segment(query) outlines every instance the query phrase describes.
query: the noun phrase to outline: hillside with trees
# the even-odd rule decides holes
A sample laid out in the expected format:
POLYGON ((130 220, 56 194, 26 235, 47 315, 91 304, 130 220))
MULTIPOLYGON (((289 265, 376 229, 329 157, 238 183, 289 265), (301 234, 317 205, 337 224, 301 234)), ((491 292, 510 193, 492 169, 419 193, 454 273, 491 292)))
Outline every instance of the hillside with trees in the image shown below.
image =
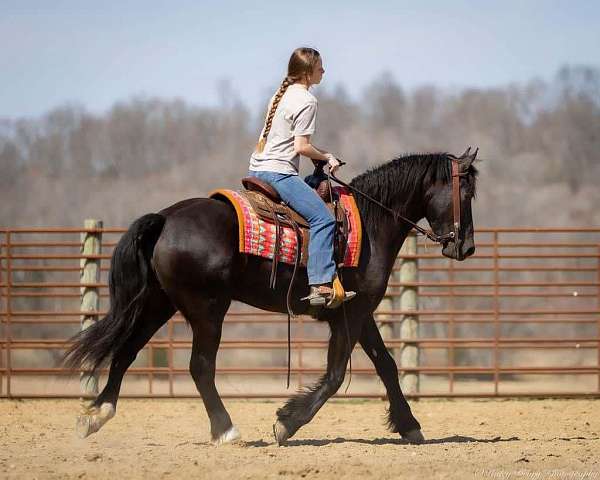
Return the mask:
MULTIPOLYGON (((600 70, 589 67, 563 67, 551 81, 533 80, 526 84, 486 89, 469 88, 450 90, 427 84, 407 91, 390 74, 381 74, 356 98, 351 98, 343 85, 321 88, 315 92, 319 99, 318 132, 313 143, 340 156, 348 164, 340 174, 346 180, 372 166, 409 152, 447 151, 460 154, 468 145, 480 147, 480 181, 474 210, 476 226, 561 225, 599 225, 600 181, 600 70)), ((91 114, 82 105, 63 105, 38 118, 0 118, 0 224, 4 226, 81 226, 84 217, 103 218, 105 225, 124 226, 141 214, 157 210, 186 197, 201 196, 216 187, 238 188, 262 124, 264 112, 253 113, 226 84, 222 88, 220 106, 212 108, 191 105, 182 100, 139 97, 119 102, 103 114, 91 114)), ((304 162, 303 173, 309 173, 310 162, 304 162)))

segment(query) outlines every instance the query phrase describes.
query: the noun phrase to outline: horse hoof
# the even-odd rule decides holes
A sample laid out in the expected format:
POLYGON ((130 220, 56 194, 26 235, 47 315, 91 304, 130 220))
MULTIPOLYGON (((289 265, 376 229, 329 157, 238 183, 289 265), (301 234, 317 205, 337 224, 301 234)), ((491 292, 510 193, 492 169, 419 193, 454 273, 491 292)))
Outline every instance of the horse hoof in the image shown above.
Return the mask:
POLYGON ((241 437, 240 433, 236 427, 232 425, 229 429, 218 437, 213 439, 212 442, 216 446, 239 441, 241 437))
POLYGON ((414 429, 402 435, 402 438, 411 444, 421 444, 425 442, 425 439, 420 429, 414 429))
POLYGON ((99 407, 84 407, 83 411, 78 417, 76 421, 76 432, 79 438, 83 439, 96 432, 109 420, 115 416, 115 407, 110 403, 104 403, 99 407))
POLYGON ((279 446, 283 445, 290 437, 290 435, 286 427, 283 423, 278 420, 273 426, 273 432, 275 439, 279 446))

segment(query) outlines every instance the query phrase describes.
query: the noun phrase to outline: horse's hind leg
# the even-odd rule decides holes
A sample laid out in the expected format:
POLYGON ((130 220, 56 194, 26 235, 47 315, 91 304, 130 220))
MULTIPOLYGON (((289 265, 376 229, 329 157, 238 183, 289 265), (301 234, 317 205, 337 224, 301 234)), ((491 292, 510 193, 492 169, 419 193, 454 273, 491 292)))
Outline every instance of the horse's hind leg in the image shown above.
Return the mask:
POLYGON ((419 422, 415 418, 400 388, 396 363, 386 348, 373 317, 372 316, 364 322, 360 338, 360 344, 373 363, 379 376, 385 385, 390 404, 389 410, 388 423, 391 430, 401 434, 403 438, 413 443, 422 443, 424 440, 419 422))
POLYGON ((179 308, 190 324, 193 332, 193 341, 189 367, 191 375, 200 394, 209 418, 212 443, 218 444, 229 443, 239 439, 240 435, 237 429, 232 423, 231 419, 218 393, 215 382, 216 357, 220 342, 224 317, 230 305, 231 299, 221 296, 201 296, 196 292, 192 292, 179 302, 179 308))
POLYGON ((108 379, 106 385, 89 407, 85 407, 77 419, 77 432, 80 437, 84 438, 97 431, 109 420, 114 416, 122 381, 126 371, 135 359, 138 353, 145 345, 159 328, 165 324, 174 313, 175 309, 163 291, 155 286, 148 296, 148 300, 144 306, 139 320, 135 325, 129 339, 123 344, 122 348, 113 355, 111 362, 108 379))

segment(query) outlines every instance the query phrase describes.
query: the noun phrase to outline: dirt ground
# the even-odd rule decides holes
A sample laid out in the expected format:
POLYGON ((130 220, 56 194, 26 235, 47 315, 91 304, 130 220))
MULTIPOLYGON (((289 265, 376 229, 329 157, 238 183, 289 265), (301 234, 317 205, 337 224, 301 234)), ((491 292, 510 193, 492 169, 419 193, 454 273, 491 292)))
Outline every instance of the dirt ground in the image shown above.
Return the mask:
POLYGON ((85 440, 78 439, 73 431, 79 400, 0 400, 0 478, 199 478, 222 479, 279 478, 342 479, 434 478, 445 479, 486 478, 568 479, 600 478, 600 400, 424 400, 412 402, 413 411, 422 424, 427 441, 424 445, 407 445, 384 428, 385 403, 380 401, 341 400, 328 402, 311 423, 305 427, 284 447, 275 446, 271 431, 276 409, 283 401, 227 401, 226 405, 244 440, 239 444, 216 447, 209 444, 208 421, 200 400, 120 400, 118 413, 101 431, 85 440))

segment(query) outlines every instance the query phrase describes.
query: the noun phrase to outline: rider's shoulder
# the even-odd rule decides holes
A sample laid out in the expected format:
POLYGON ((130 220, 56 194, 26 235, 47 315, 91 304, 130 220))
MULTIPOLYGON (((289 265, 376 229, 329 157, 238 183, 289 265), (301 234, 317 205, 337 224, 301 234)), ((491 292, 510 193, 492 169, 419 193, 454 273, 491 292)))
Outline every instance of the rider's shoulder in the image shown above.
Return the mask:
POLYGON ((305 88, 299 86, 297 87, 287 89, 290 93, 290 99, 293 99, 298 102, 316 104, 318 103, 317 98, 310 91, 305 88))

